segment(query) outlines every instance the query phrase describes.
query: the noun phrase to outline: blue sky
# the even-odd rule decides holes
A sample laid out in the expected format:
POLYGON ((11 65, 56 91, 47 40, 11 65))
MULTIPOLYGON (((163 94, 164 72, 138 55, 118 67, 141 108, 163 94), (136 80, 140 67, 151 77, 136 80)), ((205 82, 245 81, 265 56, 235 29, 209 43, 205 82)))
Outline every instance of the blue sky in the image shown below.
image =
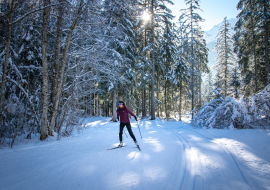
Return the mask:
MULTIPOLYGON (((198 12, 203 19, 205 19, 204 23, 201 23, 201 26, 204 31, 206 31, 210 30, 213 26, 218 24, 222 22, 225 16, 229 19, 231 18, 235 18, 238 13, 236 6, 238 2, 238 0, 201 0, 200 3, 200 8, 203 10, 198 12)), ((179 18, 180 14, 179 10, 181 9, 185 9, 187 7, 184 0, 172 0, 174 3, 174 5, 170 5, 168 6, 172 11, 173 15, 175 15, 177 20, 179 18)))

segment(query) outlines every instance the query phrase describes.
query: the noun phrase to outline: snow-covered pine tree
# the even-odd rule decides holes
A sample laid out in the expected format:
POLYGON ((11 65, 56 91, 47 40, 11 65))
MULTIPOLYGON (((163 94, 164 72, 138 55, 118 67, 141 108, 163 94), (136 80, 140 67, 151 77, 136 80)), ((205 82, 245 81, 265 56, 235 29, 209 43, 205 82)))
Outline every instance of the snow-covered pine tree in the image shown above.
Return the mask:
POLYGON ((177 39, 176 37, 176 42, 177 50, 175 56, 174 75, 174 77, 175 75, 174 82, 177 86, 179 90, 179 99, 178 97, 179 102, 179 106, 178 119, 181 120, 182 114, 182 100, 184 97, 184 93, 188 91, 188 85, 190 82, 190 77, 187 63, 187 59, 188 55, 187 56, 188 51, 185 51, 189 48, 188 47, 186 42, 188 41, 186 34, 185 34, 183 29, 185 28, 184 24, 180 19, 177 24, 177 28, 175 32, 178 37, 177 39))
MULTIPOLYGON (((203 18, 195 11, 200 10, 199 0, 185 0, 186 4, 188 5, 188 9, 182 9, 182 14, 178 20, 182 20, 185 24, 185 28, 183 29, 184 33, 186 33, 188 39, 187 42, 188 50, 190 54, 187 59, 189 64, 190 64, 191 82, 190 86, 191 94, 191 99, 192 119, 194 115, 193 111, 194 111, 195 106, 195 96, 197 92, 196 91, 196 85, 195 83, 197 74, 201 75, 200 73, 196 73, 199 71, 200 65, 203 62, 199 62, 203 59, 199 59, 197 58, 202 56, 197 54, 196 53, 196 49, 197 49, 199 53, 202 47, 198 45, 202 39, 202 34, 200 31, 199 23, 205 20, 201 19, 203 18)), ((204 52, 207 54, 207 51, 204 52)), ((198 81, 202 80, 200 79, 201 80, 196 80, 198 81)))
POLYGON ((268 11, 269 13, 269 2, 261 0, 240 0, 236 8, 241 12, 237 15, 238 20, 235 26, 236 33, 234 38, 236 42, 235 45, 235 51, 239 59, 239 63, 241 70, 242 79, 243 79, 241 90, 247 97, 253 94, 257 91, 263 89, 267 85, 268 81, 267 81, 269 70, 269 44, 268 40, 269 36, 269 23, 270 21, 268 11))
POLYGON ((141 17, 139 18, 137 23, 138 27, 138 32, 143 39, 143 43, 144 47, 142 48, 142 52, 140 56, 139 61, 140 70, 137 71, 143 75, 143 81, 139 83, 142 87, 142 116, 144 117, 146 116, 145 107, 146 98, 145 97, 145 86, 150 86, 151 92, 151 118, 154 119, 155 115, 155 103, 159 101, 155 101, 155 93, 152 92, 156 83, 157 82, 153 83, 157 77, 156 76, 157 72, 154 69, 164 68, 157 64, 162 64, 160 61, 158 50, 159 43, 162 37, 161 27, 165 25, 165 19, 170 20, 173 18, 170 9, 166 8, 165 2, 173 4, 171 0, 160 0, 156 1, 152 0, 143 0, 139 1, 141 13, 141 17), (149 15, 146 18, 145 15, 149 15), (144 81, 147 79, 149 81, 144 81))
POLYGON ((203 90, 203 99, 205 103, 207 103, 211 101, 213 98, 214 100, 214 93, 213 95, 214 86, 212 77, 212 73, 211 70, 208 74, 207 73, 204 81, 203 90))
POLYGON ((232 88, 231 90, 230 88, 231 94, 231 96, 232 94, 234 98, 239 98, 240 93, 239 90, 239 89, 241 85, 240 71, 239 66, 238 68, 236 61, 234 65, 235 66, 233 66, 230 78, 231 78, 230 85, 232 88))
POLYGON ((195 87, 197 94, 198 99, 195 99, 196 103, 196 109, 200 109, 200 108, 202 105, 202 88, 201 90, 202 82, 202 77, 203 73, 208 73, 209 71, 209 69, 207 65, 208 61, 208 49, 206 46, 206 41, 204 38, 204 33, 201 29, 201 27, 200 26, 196 32, 197 32, 196 50, 195 51, 196 55, 196 59, 198 63, 196 69, 196 73, 195 78, 196 76, 195 83, 195 87))
POLYGON ((262 54, 262 66, 264 61, 265 69, 264 74, 265 82, 265 86, 267 86, 270 82, 269 71, 270 73, 269 66, 269 55, 270 53, 269 48, 269 44, 270 26, 269 28, 270 22, 270 13, 269 15, 270 9, 270 4, 269 0, 258 0, 259 8, 258 14, 258 18, 261 20, 261 24, 259 27, 261 30, 262 31, 260 36, 262 36, 262 54))
POLYGON ((3 107, 5 99, 6 84, 8 68, 8 64, 9 60, 10 52, 12 29, 13 23, 12 25, 14 13, 16 9, 18 6, 19 2, 15 0, 12 0, 8 2, 4 2, 5 5, 3 6, 6 8, 4 12, 6 17, 8 18, 8 22, 6 23, 7 27, 7 32, 5 36, 6 38, 6 47, 4 51, 5 51, 5 56, 3 64, 2 73, 1 91, 0 104, 0 124, 2 127, 3 118, 4 114, 3 111, 3 107))
MULTIPOLYGON (((254 21, 256 18, 257 13, 253 0, 240 0, 237 5, 237 9, 242 11, 237 15, 238 19, 235 26, 236 33, 234 39, 235 37, 236 44, 235 49, 238 53, 240 64, 243 62, 243 63, 245 67, 242 68, 248 68, 247 67, 248 62, 247 60, 248 56, 241 56, 244 50, 247 54, 251 54, 248 51, 247 47, 239 48, 238 50, 238 46, 241 46, 242 43, 247 43, 252 44, 252 51, 249 51, 253 53, 254 67, 254 79, 253 79, 255 83, 255 92, 259 91, 258 90, 258 86, 257 57, 256 47, 257 41, 255 34, 255 23, 254 21), (243 28, 248 22, 249 24, 249 28, 247 33, 247 30, 243 28), (243 58, 246 59, 242 61, 243 58)), ((249 83, 251 78, 249 73, 244 83, 249 83)), ((248 72, 243 69, 243 74, 248 72)), ((249 72, 250 73, 253 71, 249 72)))
MULTIPOLYGON (((117 93, 117 90, 125 85, 130 85, 131 82, 130 79, 133 79, 131 69, 134 64, 136 60, 135 53, 136 50, 134 42, 135 38, 132 21, 134 21, 131 17, 136 13, 131 11, 133 2, 135 1, 131 1, 105 0, 104 3, 104 9, 102 14, 105 19, 105 23, 108 29, 105 33, 106 46, 105 47, 106 51, 106 55, 107 61, 108 65, 113 65, 111 72, 110 79, 111 84, 113 93, 117 93)), ((116 118, 115 111, 113 108, 113 121, 117 121, 116 118)), ((113 105, 116 105, 115 98, 113 98, 113 105)))
POLYGON ((164 76, 163 74, 164 85, 163 87, 165 91, 165 98, 164 102, 166 119, 170 117, 169 111, 171 108, 171 93, 169 93, 172 88, 173 84, 174 70, 173 68, 175 63, 176 46, 175 42, 176 40, 176 35, 174 31, 172 23, 166 18, 165 19, 165 24, 163 30, 163 37, 160 43, 159 52, 160 57, 165 67, 164 76))
POLYGON ((214 67, 216 71, 216 75, 219 76, 215 82, 218 83, 220 88, 221 88, 221 92, 224 96, 225 98, 229 96, 229 90, 231 78, 230 74, 233 66, 235 62, 235 57, 233 53, 233 49, 232 28, 229 23, 226 17, 225 17, 219 29, 215 46, 215 50, 217 54, 216 61, 214 67))

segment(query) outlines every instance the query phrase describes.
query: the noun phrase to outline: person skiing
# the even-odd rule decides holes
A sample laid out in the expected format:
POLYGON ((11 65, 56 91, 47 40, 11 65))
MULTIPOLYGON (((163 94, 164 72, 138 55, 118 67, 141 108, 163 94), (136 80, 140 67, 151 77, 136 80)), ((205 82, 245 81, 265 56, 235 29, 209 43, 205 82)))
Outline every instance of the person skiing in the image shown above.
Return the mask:
POLYGON ((126 126, 128 131, 134 142, 137 146, 138 148, 138 144, 136 139, 132 131, 130 122, 129 118, 128 113, 132 115, 135 119, 137 122, 137 118, 135 114, 134 114, 128 109, 123 101, 119 101, 119 108, 117 110, 117 119, 119 122, 119 116, 120 118, 120 125, 119 136, 120 144, 117 146, 122 147, 123 145, 122 139, 123 131, 124 127, 126 126))

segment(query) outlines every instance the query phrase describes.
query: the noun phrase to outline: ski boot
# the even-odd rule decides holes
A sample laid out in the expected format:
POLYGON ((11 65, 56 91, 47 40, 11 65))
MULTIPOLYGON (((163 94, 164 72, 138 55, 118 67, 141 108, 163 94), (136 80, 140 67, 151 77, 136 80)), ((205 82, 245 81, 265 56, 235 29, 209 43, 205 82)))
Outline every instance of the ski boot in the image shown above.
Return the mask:
POLYGON ((135 144, 137 148, 141 151, 141 150, 137 141, 134 141, 135 144))
POLYGON ((123 142, 121 140, 120 143, 118 146, 118 147, 122 147, 123 146, 123 142))

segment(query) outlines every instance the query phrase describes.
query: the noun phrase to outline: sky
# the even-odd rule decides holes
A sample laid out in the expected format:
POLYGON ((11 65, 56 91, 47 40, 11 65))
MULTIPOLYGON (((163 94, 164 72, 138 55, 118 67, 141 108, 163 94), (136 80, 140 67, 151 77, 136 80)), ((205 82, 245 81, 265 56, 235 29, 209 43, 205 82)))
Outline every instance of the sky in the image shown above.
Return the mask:
MULTIPOLYGON (((201 17, 206 20, 201 24, 201 26, 203 31, 207 31, 211 29, 213 26, 218 24, 222 22, 225 17, 227 17, 227 19, 236 18, 238 11, 236 8, 236 6, 239 1, 240 0, 200 0, 200 7, 203 11, 197 11, 201 17)), ((174 1, 174 5, 168 5, 168 9, 169 7, 172 11, 172 15, 176 16, 175 21, 177 21, 180 15, 180 9, 184 9, 187 8, 185 1, 186 0, 172 0, 173 3, 174 1)))

